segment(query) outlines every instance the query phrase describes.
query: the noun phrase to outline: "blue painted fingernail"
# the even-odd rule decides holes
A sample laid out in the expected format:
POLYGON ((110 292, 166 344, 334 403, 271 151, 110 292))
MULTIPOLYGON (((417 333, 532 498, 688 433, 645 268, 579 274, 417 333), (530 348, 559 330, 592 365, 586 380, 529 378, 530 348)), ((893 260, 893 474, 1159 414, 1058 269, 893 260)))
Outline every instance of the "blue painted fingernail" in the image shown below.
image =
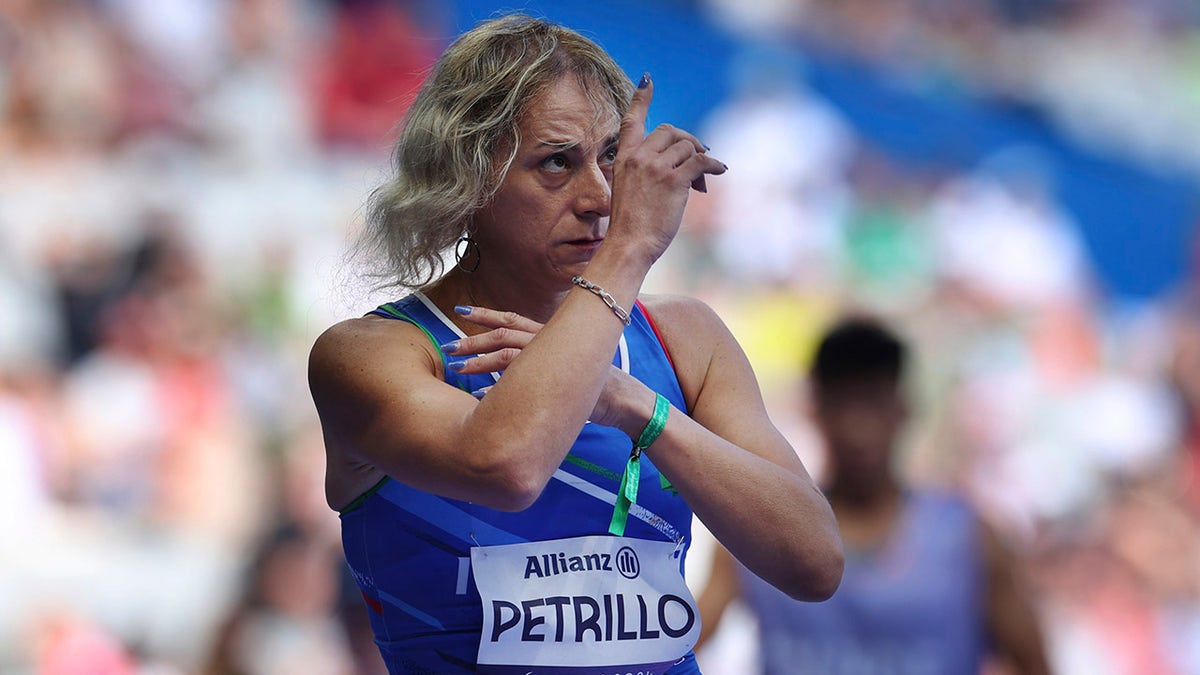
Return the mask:
POLYGON ((472 310, 471 306, 456 305, 454 309, 455 312, 461 315, 466 315, 470 314, 472 310))
POLYGON ((478 399, 482 399, 489 389, 486 387, 482 388, 472 391, 471 394, 472 396, 478 399))
POLYGON ((441 345, 440 346, 441 351, 448 354, 458 350, 460 345, 460 340, 455 340, 441 345))
POLYGON ((722 163, 723 168, 726 170, 728 170, 728 166, 724 163, 722 163))
POLYGON ((461 372, 465 368, 466 364, 466 360, 460 360, 458 361, 450 361, 448 364, 451 369, 456 372, 461 372))
POLYGON ((702 144, 706 151, 710 151, 711 149, 711 147, 704 143, 702 143, 702 144))
POLYGON ((640 89, 644 89, 649 85, 650 81, 650 74, 647 72, 642 74, 641 78, 637 86, 639 90, 640 89))

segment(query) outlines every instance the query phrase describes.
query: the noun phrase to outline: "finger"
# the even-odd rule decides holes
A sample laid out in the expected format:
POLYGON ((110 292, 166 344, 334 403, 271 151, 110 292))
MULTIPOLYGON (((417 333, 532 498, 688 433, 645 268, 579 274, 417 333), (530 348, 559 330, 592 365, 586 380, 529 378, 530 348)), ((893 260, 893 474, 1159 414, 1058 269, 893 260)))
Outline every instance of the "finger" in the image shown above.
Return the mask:
POLYGON ((698 154, 690 140, 686 139, 680 139, 674 144, 661 154, 668 161, 688 179, 692 188, 700 192, 707 193, 707 188, 703 173, 707 168, 709 173, 723 173, 726 168, 724 164, 718 161, 705 161, 706 155, 698 154), (701 164, 688 164, 695 158, 699 160, 701 164), (698 170, 702 172, 697 174, 698 170))
POLYGON ((455 307, 456 312, 472 323, 490 328, 504 327, 526 332, 537 333, 544 325, 514 312, 504 312, 482 307, 460 305, 455 307))
POLYGON ((681 164, 678 169, 691 178, 691 184, 692 188, 702 192, 706 192, 705 175, 719 175, 724 173, 729 169, 726 165, 718 160, 706 155, 694 154, 681 164))
POLYGON ((480 334, 459 339, 439 346, 444 353, 450 355, 476 355, 496 351, 503 348, 525 348, 537 333, 501 327, 480 334))
POLYGON ((657 126, 645 140, 646 148, 661 152, 684 139, 690 143, 696 153, 706 153, 711 149, 691 133, 667 123, 663 123, 657 126))
POLYGON ((653 93, 654 86, 649 73, 643 73, 629 106, 620 123, 619 142, 621 147, 631 149, 640 144, 645 136, 645 123, 653 93))
POLYGON ((506 348, 464 359, 449 361, 447 365, 454 372, 467 375, 496 372, 505 370, 522 351, 517 348, 506 348))
MULTIPOLYGON (((663 158, 670 163, 673 168, 682 169, 687 161, 696 156, 697 152, 694 145, 690 139, 681 138, 662 153, 663 158)), ((703 175, 697 177, 683 169, 683 173, 690 181, 691 187, 700 192, 708 192, 703 175)))
POLYGON ((662 151, 661 156, 673 168, 677 169, 683 165, 688 160, 697 155, 695 148, 689 140, 685 139, 679 139, 669 147, 662 151))

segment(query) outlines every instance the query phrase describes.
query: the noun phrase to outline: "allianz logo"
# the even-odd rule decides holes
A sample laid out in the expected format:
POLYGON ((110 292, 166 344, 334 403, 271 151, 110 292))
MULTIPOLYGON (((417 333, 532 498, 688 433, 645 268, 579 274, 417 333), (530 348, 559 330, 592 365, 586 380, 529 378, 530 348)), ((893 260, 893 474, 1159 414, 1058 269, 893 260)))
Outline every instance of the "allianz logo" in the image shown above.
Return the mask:
POLYGON ((614 554, 606 553, 595 553, 580 555, 568 555, 562 551, 537 555, 526 556, 524 578, 544 578, 573 573, 594 572, 617 572, 627 579, 637 578, 640 573, 640 564, 637 554, 632 548, 625 545, 614 554))

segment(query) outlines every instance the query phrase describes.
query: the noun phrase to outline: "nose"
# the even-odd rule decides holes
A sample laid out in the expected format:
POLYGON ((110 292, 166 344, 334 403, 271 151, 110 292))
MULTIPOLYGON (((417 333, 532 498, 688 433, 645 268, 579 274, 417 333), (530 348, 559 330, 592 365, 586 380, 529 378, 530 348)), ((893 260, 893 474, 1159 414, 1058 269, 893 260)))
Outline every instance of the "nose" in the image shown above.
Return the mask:
POLYGON ((587 163, 585 170, 579 171, 576 175, 576 211, 582 217, 589 219, 604 218, 609 215, 611 202, 611 174, 607 172, 597 163, 587 163))

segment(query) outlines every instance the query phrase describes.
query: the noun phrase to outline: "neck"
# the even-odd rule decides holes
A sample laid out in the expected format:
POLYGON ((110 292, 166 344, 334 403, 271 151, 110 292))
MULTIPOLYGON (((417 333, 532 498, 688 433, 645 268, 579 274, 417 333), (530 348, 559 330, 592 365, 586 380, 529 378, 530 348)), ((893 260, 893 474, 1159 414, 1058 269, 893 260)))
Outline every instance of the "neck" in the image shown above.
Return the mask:
POLYGON ((454 269, 423 291, 427 296, 449 316, 454 316, 453 307, 457 305, 467 305, 503 311, 510 311, 542 323, 548 321, 565 297, 569 288, 540 288, 534 285, 518 287, 512 284, 491 279, 482 269, 470 274, 454 269))
POLYGON ((890 475, 867 481, 859 477, 850 480, 836 474, 825 493, 835 510, 846 510, 860 512, 884 509, 892 505, 900 498, 901 488, 890 475))
POLYGON ((883 486, 866 489, 861 486, 849 491, 844 484, 840 489, 835 482, 829 492, 830 502, 837 519, 847 551, 865 552, 876 551, 885 543, 898 524, 902 508, 902 490, 893 480, 887 480, 883 486))

